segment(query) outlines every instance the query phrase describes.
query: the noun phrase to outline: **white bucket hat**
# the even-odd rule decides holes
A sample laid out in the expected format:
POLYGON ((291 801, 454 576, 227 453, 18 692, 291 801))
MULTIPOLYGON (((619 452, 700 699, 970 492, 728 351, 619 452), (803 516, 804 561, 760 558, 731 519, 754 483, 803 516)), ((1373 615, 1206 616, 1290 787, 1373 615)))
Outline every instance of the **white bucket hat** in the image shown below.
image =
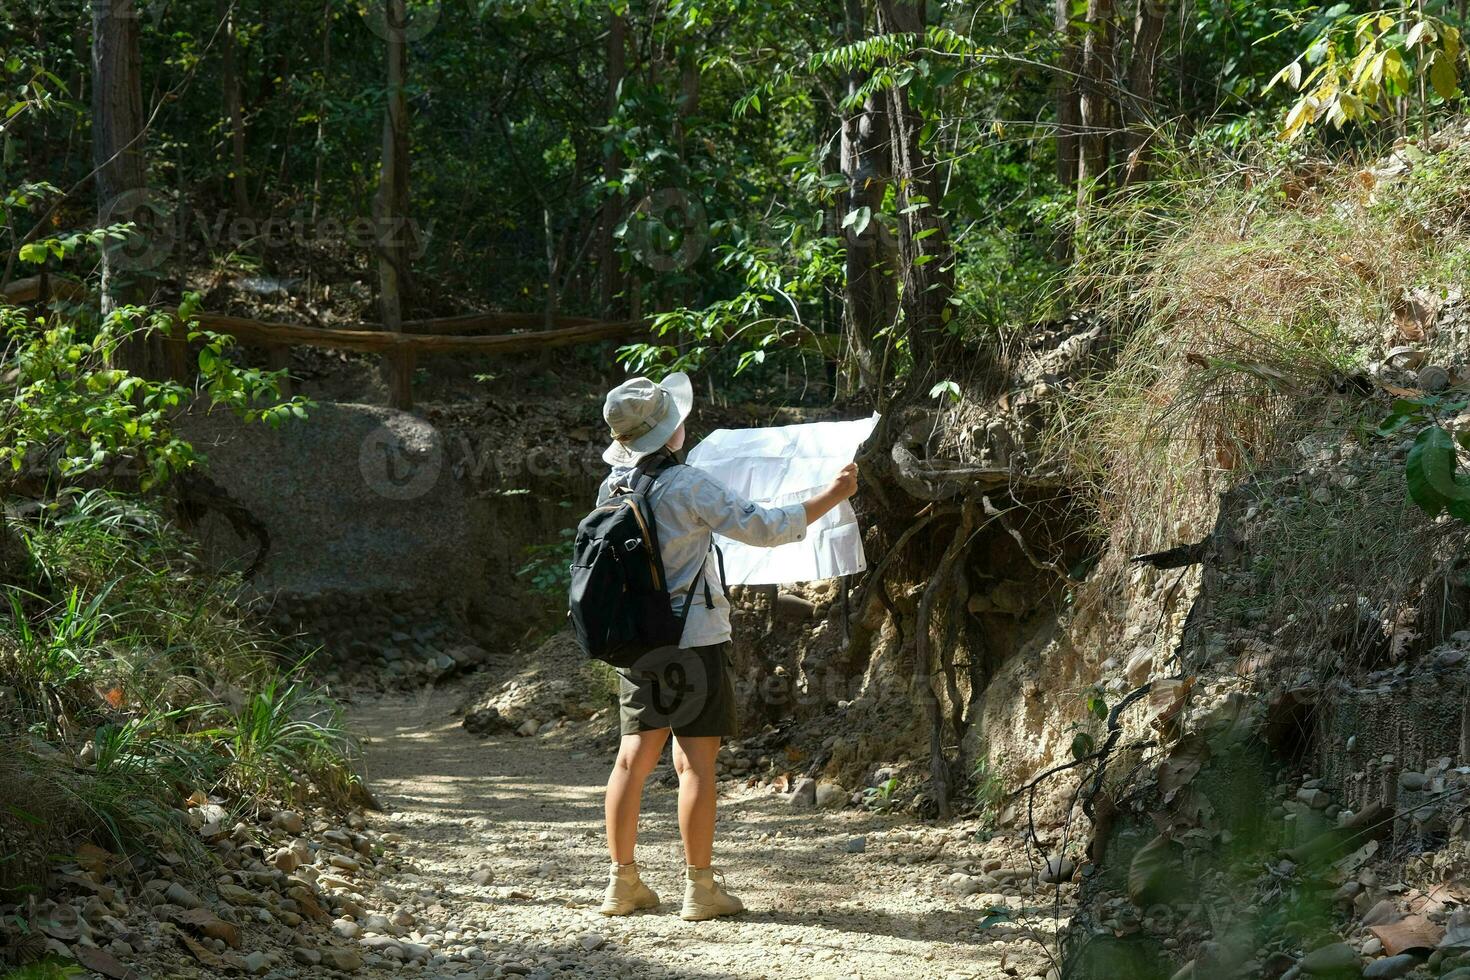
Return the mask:
POLYGON ((603 455, 604 461, 615 466, 632 466, 643 456, 664 446, 690 413, 693 402, 692 382, 684 372, 674 372, 658 383, 643 377, 630 378, 607 394, 604 406, 604 418, 610 428, 613 441, 603 455))

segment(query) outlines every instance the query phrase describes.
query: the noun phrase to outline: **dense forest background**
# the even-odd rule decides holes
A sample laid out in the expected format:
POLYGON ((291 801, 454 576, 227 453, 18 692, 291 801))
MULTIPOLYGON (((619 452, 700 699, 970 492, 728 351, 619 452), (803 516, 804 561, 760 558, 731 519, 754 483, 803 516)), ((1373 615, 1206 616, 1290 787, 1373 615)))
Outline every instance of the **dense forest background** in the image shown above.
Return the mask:
MULTIPOLYGON (((157 273, 165 293, 257 271, 303 281, 299 294, 316 316, 404 319, 493 309, 618 319, 666 313, 664 343, 637 351, 630 363, 747 365, 746 354, 808 341, 807 357, 838 351, 848 369, 863 361, 897 308, 898 263, 933 254, 946 295, 942 332, 987 344, 1061 308, 1054 277, 1080 254, 1078 207, 1106 188, 1138 183, 1187 154, 1229 154, 1267 145, 1295 93, 1271 79, 1315 43, 1306 65, 1354 55, 1322 40, 1363 12, 1346 5, 1035 3, 940 4, 380 2, 375 3, 116 3, 9 3, 5 71, 24 108, 5 125, 9 276, 35 270, 14 258, 24 242, 145 217, 158 238, 123 273, 157 273), (402 280, 392 311, 380 309, 384 255, 402 280)), ((1423 63, 1432 44, 1404 37, 1421 16, 1459 18, 1455 3, 1406 6, 1377 45, 1423 63)), ((1401 132, 1425 95, 1417 81, 1388 74, 1379 97, 1401 132)))

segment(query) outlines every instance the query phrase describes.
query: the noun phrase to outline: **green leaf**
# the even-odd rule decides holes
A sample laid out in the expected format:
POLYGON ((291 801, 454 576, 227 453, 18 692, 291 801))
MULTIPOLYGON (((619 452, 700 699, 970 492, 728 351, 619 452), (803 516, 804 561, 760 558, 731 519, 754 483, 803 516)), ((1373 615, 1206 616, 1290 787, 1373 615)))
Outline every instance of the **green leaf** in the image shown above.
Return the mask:
POLYGON ((1405 470, 1409 494, 1416 504, 1430 516, 1438 515, 1449 503, 1470 500, 1470 487, 1466 487, 1456 473, 1456 454, 1453 440, 1447 431, 1437 424, 1424 428, 1417 438, 1406 459, 1405 470))
POLYGON ((951 401, 959 401, 961 394, 960 388, 957 383, 952 380, 944 380, 934 385, 929 392, 930 398, 940 398, 947 395, 951 401))
POLYGON ((1458 74, 1454 61, 1447 57, 1443 51, 1437 50, 1432 57, 1432 62, 1429 74, 1430 81, 1436 93, 1443 99, 1449 101, 1459 95, 1458 74))
POLYGON ((1095 741, 1091 735, 1085 732, 1079 732, 1073 737, 1070 748, 1071 754, 1074 760, 1080 760, 1091 754, 1095 748, 1095 741))
POLYGON ((1376 433, 1381 436, 1387 436, 1391 435, 1407 424, 1412 416, 1395 412, 1387 417, 1377 428, 1376 433))
POLYGON ((1012 916, 1007 907, 995 906, 986 910, 987 914, 980 920, 977 927, 981 929, 987 929, 1000 923, 1010 921, 1012 916))

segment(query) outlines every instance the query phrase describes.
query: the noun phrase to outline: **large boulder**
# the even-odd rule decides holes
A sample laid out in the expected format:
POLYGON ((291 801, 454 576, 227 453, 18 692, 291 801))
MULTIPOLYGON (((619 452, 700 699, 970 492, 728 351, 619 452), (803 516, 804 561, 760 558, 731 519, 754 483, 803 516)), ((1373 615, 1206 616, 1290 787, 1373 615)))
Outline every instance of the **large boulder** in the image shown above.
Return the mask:
MULTIPOLYGON (((181 431, 207 459, 205 473, 255 516, 270 534, 270 551, 250 583, 263 594, 377 593, 396 592, 459 599, 477 578, 474 550, 466 547, 468 512, 462 486, 449 472, 443 438, 433 425, 413 415, 380 406, 323 402, 312 407, 306 420, 294 420, 277 429, 261 424, 246 424, 225 410, 189 417, 181 431)), ((208 515, 197 529, 211 559, 247 567, 255 554, 255 541, 241 539, 219 515, 208 515)))

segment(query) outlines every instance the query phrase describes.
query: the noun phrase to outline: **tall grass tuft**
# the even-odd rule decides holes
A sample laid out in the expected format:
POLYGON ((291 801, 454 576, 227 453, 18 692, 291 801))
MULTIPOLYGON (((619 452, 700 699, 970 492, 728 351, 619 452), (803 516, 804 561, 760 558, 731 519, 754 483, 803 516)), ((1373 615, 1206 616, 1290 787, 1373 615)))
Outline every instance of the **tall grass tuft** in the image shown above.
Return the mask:
POLYGON ((1079 244, 1083 254, 1069 288, 1114 330, 1115 359, 1109 371, 1078 389, 1058 418, 1051 444, 1095 490, 1102 525, 1125 550, 1140 551, 1177 544, 1177 521, 1209 511, 1214 495, 1279 455, 1280 448, 1326 420, 1353 412, 1363 398, 1342 392, 1342 380, 1358 372, 1382 349, 1403 296, 1413 287, 1447 288, 1465 267, 1465 186, 1470 177, 1470 145, 1461 140, 1424 155, 1406 173, 1378 173, 1363 163, 1283 158, 1279 150, 1259 150, 1233 160, 1177 149, 1164 161, 1167 177, 1100 203, 1079 244))
POLYGON ((358 783, 359 753, 335 703, 309 680, 303 660, 241 614, 231 598, 239 583, 204 571, 187 541, 145 500, 97 491, 64 493, 33 520, 13 525, 26 550, 26 579, 6 582, 6 601, 0 608, 0 667, 9 682, 0 692, 0 844, 0 894, 36 887, 35 855, 63 853, 83 837, 112 848, 127 848, 145 839, 206 858, 181 818, 180 804, 197 792, 228 797, 245 808, 276 803, 346 805, 358 783))

